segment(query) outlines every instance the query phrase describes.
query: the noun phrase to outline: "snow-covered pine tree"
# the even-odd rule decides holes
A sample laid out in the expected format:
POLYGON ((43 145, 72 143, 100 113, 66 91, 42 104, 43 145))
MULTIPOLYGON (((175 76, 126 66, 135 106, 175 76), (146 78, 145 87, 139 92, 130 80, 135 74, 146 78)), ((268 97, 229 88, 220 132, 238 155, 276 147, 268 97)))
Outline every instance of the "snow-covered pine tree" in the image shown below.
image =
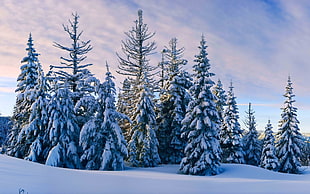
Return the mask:
POLYGON ((263 148, 260 163, 260 167, 270 170, 277 171, 279 166, 278 159, 276 155, 275 148, 275 137, 274 139, 272 128, 273 128, 270 122, 270 120, 268 120, 268 123, 266 127, 265 128, 263 143, 263 148))
POLYGON ((63 25, 63 29, 69 36, 72 42, 69 46, 65 46, 54 41, 54 46, 68 53, 68 57, 59 57, 62 61, 60 66, 51 65, 51 70, 50 74, 54 73, 58 76, 59 84, 60 88, 68 87, 70 91, 70 97, 72 98, 75 108, 75 114, 77 118, 78 125, 81 127, 88 120, 91 115, 92 111, 91 112, 92 107, 90 107, 93 103, 94 99, 92 94, 94 93, 94 83, 98 82, 88 68, 93 64, 82 64, 87 57, 86 54, 93 49, 90 44, 90 40, 85 41, 81 40, 81 36, 83 33, 83 31, 79 32, 79 20, 80 16, 76 13, 72 15, 74 20, 69 20, 69 25, 63 25))
POLYGON ((184 156, 184 150, 186 143, 185 139, 181 139, 181 130, 182 126, 181 122, 184 118, 186 113, 186 109, 188 104, 191 99, 190 95, 187 91, 192 84, 190 79, 187 75, 182 69, 182 65, 183 66, 187 64, 187 60, 182 59, 184 48, 177 49, 177 39, 173 38, 169 43, 169 49, 167 46, 165 49, 165 54, 167 61, 163 63, 167 66, 168 79, 164 85, 164 92, 160 96, 160 100, 159 111, 157 117, 158 128, 156 132, 159 143, 159 154, 161 158, 162 163, 167 164, 179 164, 184 156))
POLYGON ((225 93, 225 89, 224 91, 222 83, 220 79, 218 79, 218 81, 216 85, 214 86, 212 91, 215 96, 217 97, 215 101, 217 110, 219 113, 220 120, 220 124, 222 124, 223 120, 224 108, 225 105, 226 107, 227 95, 225 93))
POLYGON ((156 33, 150 33, 147 25, 143 21, 142 10, 138 10, 138 20, 135 21, 135 25, 129 32, 125 32, 127 39, 124 41, 122 41, 122 50, 125 56, 126 57, 122 57, 118 54, 117 54, 119 62, 118 71, 119 74, 127 76, 130 83, 132 92, 130 97, 131 99, 131 105, 128 107, 133 109, 131 112, 127 111, 129 114, 128 115, 133 121, 133 113, 136 112, 137 106, 140 99, 139 99, 138 95, 141 89, 140 87, 143 82, 144 73, 147 72, 149 81, 148 86, 152 95, 155 87, 153 76, 156 73, 153 73, 156 68, 150 65, 148 60, 149 55, 153 54, 155 49, 156 49, 156 45, 154 41, 148 42, 156 33))
POLYGON ((66 87, 59 86, 60 81, 55 77, 54 79, 53 92, 48 108, 49 121, 48 126, 48 133, 50 144, 50 149, 46 161, 46 165, 77 169, 81 168, 80 161, 78 154, 79 129, 74 112, 74 104, 71 95, 71 91, 66 87))
POLYGON ((152 100, 152 96, 151 92, 149 88, 148 77, 147 72, 144 72, 143 82, 140 86, 140 90, 138 94, 139 99, 138 102, 137 107, 133 115, 132 126, 130 133, 130 139, 128 143, 128 150, 129 154, 128 161, 132 166, 151 167, 157 166, 160 162, 160 158, 158 152, 158 142, 154 128, 156 123, 154 107, 152 100))
MULTIPOLYGON (((132 99, 131 99, 133 95, 132 94, 131 86, 130 82, 128 78, 127 78, 123 81, 122 86, 118 94, 117 109, 117 111, 125 115, 131 115, 134 108, 132 106, 132 99)), ((128 141, 130 137, 129 133, 130 127, 130 122, 127 120, 120 120, 119 123, 126 140, 128 141)))
POLYGON ((258 139, 258 133, 256 129, 256 124, 255 117, 254 113, 255 113, 251 107, 251 103, 249 103, 249 107, 247 112, 246 110, 246 116, 245 125, 248 131, 247 132, 244 136, 243 139, 243 146, 245 163, 251 165, 258 166, 260 163, 261 154, 262 150, 261 147, 261 143, 258 139))
POLYGON ((279 171, 287 173, 300 173, 299 168, 301 165, 300 163, 301 151, 304 144, 303 137, 299 130, 300 130, 298 126, 299 122, 297 118, 297 108, 293 106, 294 101, 295 103, 292 84, 290 77, 288 78, 285 95, 286 99, 284 103, 284 107, 280 109, 282 109, 281 119, 279 122, 279 130, 276 136, 277 138, 276 146, 276 150, 277 156, 279 160, 279 171))
POLYGON ((28 160, 41 163, 45 163, 47 157, 48 147, 49 142, 48 137, 47 130, 49 118, 48 115, 48 106, 50 97, 48 93, 49 88, 41 66, 39 62, 37 65, 38 71, 38 83, 33 89, 29 90, 28 95, 27 93, 28 98, 33 98, 34 102, 31 107, 31 111, 29 119, 29 124, 24 126, 19 134, 18 143, 25 142, 24 145, 27 151, 25 157, 26 160, 28 160))
POLYGON ((122 133, 120 126, 118 125, 118 121, 124 119, 129 119, 126 116, 116 111, 115 102, 115 98, 116 92, 115 85, 113 81, 114 78, 108 69, 106 75, 105 82, 97 86, 96 92, 98 97, 97 102, 97 111, 96 115, 91 118, 83 127, 81 131, 80 138, 80 144, 83 149, 83 153, 81 157, 81 161, 86 169, 103 170, 124 170, 124 158, 128 154, 126 146, 126 142, 122 133))
POLYGON ((242 140, 242 135, 243 131, 240 127, 240 125, 238 121, 239 118, 237 105, 236 101, 236 97, 234 96, 232 82, 231 83, 230 89, 228 92, 227 103, 226 101, 227 106, 224 112, 223 124, 222 125, 220 133, 220 139, 221 147, 223 152, 222 157, 222 161, 226 163, 244 163, 244 154, 242 140))
POLYGON ((20 68, 21 72, 17 79, 17 89, 14 91, 17 93, 16 102, 14 108, 13 114, 11 118, 12 122, 12 127, 9 133, 9 135, 6 152, 8 155, 16 157, 23 158, 26 156, 29 147, 25 141, 25 139, 18 140, 19 133, 21 132, 22 128, 26 126, 29 122, 29 118, 31 113, 31 106, 37 98, 29 95, 31 90, 37 86, 38 82, 38 73, 43 69, 38 69, 39 65, 38 54, 33 46, 34 46, 32 37, 30 32, 26 50, 28 52, 27 56, 23 58, 21 62, 22 64, 20 68))
POLYGON ((190 89, 193 99, 189 104, 186 115, 182 123, 184 125, 182 129, 182 136, 188 139, 188 145, 184 148, 185 156, 182 160, 180 166, 180 172, 185 174, 200 175, 217 175, 220 171, 220 160, 221 150, 219 140, 219 122, 219 118, 214 101, 217 97, 212 93, 211 88, 215 83, 210 78, 215 75, 210 72, 210 65, 207 56, 206 47, 207 49, 205 38, 203 35, 199 47, 200 53, 194 57, 196 63, 193 67, 195 72, 194 79, 194 84, 190 89))

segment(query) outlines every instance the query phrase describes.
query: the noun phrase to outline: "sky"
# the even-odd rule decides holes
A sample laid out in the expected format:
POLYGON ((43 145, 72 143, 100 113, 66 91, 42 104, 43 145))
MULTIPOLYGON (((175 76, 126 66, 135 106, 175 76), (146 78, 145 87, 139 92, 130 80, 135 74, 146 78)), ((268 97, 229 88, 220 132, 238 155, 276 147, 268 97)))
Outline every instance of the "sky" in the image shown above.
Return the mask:
POLYGON ((116 73, 118 63, 116 52, 122 55, 121 46, 121 41, 126 39, 124 32, 129 31, 137 18, 137 11, 142 8, 144 21, 148 25, 150 32, 156 33, 153 39, 157 44, 156 52, 151 58, 150 64, 157 65, 161 56, 160 52, 175 36, 178 40, 178 48, 185 47, 184 58, 189 61, 184 70, 192 71, 194 55, 198 54, 198 46, 202 34, 206 37, 208 47, 207 50, 211 66, 211 71, 216 74, 214 81, 221 80, 226 91, 232 80, 240 114, 239 122, 243 125, 245 118, 245 111, 250 101, 255 112, 258 130, 264 130, 269 118, 276 132, 285 99, 283 96, 289 75, 293 83, 298 118, 300 122, 299 126, 302 132, 310 132, 310 86, 310 75, 309 53, 310 49, 310 2, 306 0, 292 1, 282 0, 176 0, 172 1, 160 0, 74 0, 1 0, 0 5, 0 112, 3 116, 12 115, 15 99, 16 79, 20 72, 21 60, 27 54, 25 50, 30 31, 34 40, 34 47, 40 55, 39 59, 46 73, 51 64, 56 65, 60 64, 60 56, 67 56, 64 52, 53 46, 54 41, 69 46, 70 40, 63 30, 62 24, 66 25, 76 11, 80 16, 80 28, 83 32, 82 40, 90 40, 93 48, 85 62, 95 64, 89 69, 102 81, 106 71, 105 64, 107 60, 118 87, 124 78, 116 73))

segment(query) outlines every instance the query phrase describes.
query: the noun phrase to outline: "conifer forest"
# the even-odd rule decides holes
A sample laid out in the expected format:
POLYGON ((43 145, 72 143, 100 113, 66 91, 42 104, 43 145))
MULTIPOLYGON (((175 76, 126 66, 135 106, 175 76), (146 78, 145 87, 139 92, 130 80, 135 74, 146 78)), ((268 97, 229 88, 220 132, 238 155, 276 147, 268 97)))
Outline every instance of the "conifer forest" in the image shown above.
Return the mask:
POLYGON ((283 91, 283 105, 281 109, 281 119, 278 126, 274 126, 267 120, 263 132, 258 131, 253 106, 249 103, 245 119, 239 117, 238 100, 233 88, 239 87, 232 82, 227 83, 229 90, 225 91, 221 79, 214 80, 215 73, 209 60, 207 40, 209 34, 203 34, 196 46, 194 61, 190 62, 183 57, 185 49, 178 44, 178 39, 173 36, 164 48, 156 48, 156 33, 149 29, 149 24, 143 19, 143 10, 138 10, 136 19, 129 30, 125 32, 120 47, 122 51, 114 55, 118 60, 117 75, 113 75, 107 62, 103 64, 87 64, 87 56, 93 49, 90 37, 85 37, 79 21, 80 15, 75 12, 63 26, 63 35, 67 37, 67 43, 53 42, 54 48, 62 51, 59 64, 50 65, 48 73, 43 71, 44 64, 40 64, 40 52, 36 50, 35 38, 31 33, 25 39, 25 57, 21 59, 20 72, 17 78, 15 107, 9 125, 5 125, 7 132, 0 132, 1 153, 23 159, 51 166, 75 169, 113 171, 124 170, 126 166, 133 167, 155 167, 161 164, 179 164, 179 173, 191 175, 217 175, 222 172, 221 163, 247 164, 278 172, 299 174, 301 166, 310 165, 310 138, 301 134, 300 130, 293 86, 294 77, 288 76, 283 91), (94 65, 106 66, 105 77, 101 82, 89 68, 94 65), (151 56, 160 50, 162 61, 153 61, 151 56), (126 78, 121 81, 122 86, 118 89, 115 82, 117 76, 126 78), (184 69, 192 63, 190 72, 184 69), (242 129, 240 124, 243 120, 246 128, 242 129))

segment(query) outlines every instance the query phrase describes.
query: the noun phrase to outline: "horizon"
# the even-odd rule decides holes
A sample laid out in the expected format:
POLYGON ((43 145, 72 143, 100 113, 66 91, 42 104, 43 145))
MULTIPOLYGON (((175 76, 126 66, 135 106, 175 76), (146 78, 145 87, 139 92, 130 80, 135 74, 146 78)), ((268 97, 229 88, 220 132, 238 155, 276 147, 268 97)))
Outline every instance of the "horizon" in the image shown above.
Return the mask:
POLYGON ((84 31, 81 40, 91 40, 92 50, 87 56, 86 63, 95 64, 89 69, 102 81, 105 74, 105 60, 109 63, 112 74, 116 77, 115 81, 118 88, 123 77, 116 73, 118 62, 115 52, 121 53, 121 41, 126 39, 125 33, 134 25, 133 21, 137 19, 137 10, 142 8, 144 22, 148 25, 150 32, 156 32, 153 39, 157 44, 156 53, 150 57, 152 65, 157 65, 161 58, 160 51, 169 44, 170 39, 176 37, 178 41, 178 48, 185 47, 184 58, 189 61, 185 69, 191 72, 194 57, 198 52, 198 46, 202 33, 205 37, 212 71, 216 75, 213 80, 221 79, 226 92, 231 80, 234 87, 234 93, 237 98, 240 126, 244 129, 245 110, 251 101, 257 123, 257 130, 264 130, 269 118, 273 126, 273 130, 277 131, 284 100, 283 96, 287 82, 287 76, 291 76, 296 103, 293 105, 298 108, 297 117, 300 121, 299 128, 302 133, 310 133, 310 104, 309 100, 310 88, 308 84, 310 67, 307 59, 310 48, 310 25, 308 21, 310 14, 310 2, 302 1, 246 0, 231 1, 225 0, 214 1, 196 0, 189 2, 185 0, 167 1, 161 0, 157 2, 137 0, 121 1, 99 0, 90 0, 86 2, 79 0, 72 2, 66 0, 56 3, 52 0, 27 2, 18 0, 0 2, 0 20, 2 24, 0 28, 0 55, 2 59, 0 63, 0 110, 1 116, 11 116, 15 102, 16 79, 20 72, 21 60, 27 54, 25 50, 30 31, 34 40, 34 47, 39 54, 39 59, 46 74, 50 64, 56 65, 61 63, 59 57, 67 54, 52 46, 54 41, 65 45, 69 44, 69 39, 63 30, 62 24, 67 24, 72 12, 77 12, 80 16, 79 29, 84 31))

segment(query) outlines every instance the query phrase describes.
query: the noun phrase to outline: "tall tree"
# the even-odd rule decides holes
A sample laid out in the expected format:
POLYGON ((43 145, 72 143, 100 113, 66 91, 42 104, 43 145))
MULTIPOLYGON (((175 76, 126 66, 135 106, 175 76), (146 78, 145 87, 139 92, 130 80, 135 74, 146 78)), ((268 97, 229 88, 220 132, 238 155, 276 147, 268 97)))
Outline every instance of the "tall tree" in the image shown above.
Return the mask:
POLYGON ((138 93, 140 92, 140 88, 139 88, 144 81, 144 73, 148 71, 148 83, 147 83, 151 93, 153 93, 154 86, 153 82, 153 71, 157 68, 150 65, 148 57, 153 54, 155 49, 156 49, 156 45, 154 41, 148 42, 156 33, 150 33, 147 24, 144 23, 143 20, 142 10, 138 10, 138 20, 134 21, 135 25, 129 32, 125 32, 127 39, 124 41, 122 41, 122 50, 125 56, 126 57, 121 57, 118 53, 117 55, 119 60, 118 73, 127 76, 130 83, 132 92, 131 91, 132 96, 130 96, 132 105, 128 107, 133 107, 133 109, 128 116, 133 120, 133 114, 137 108, 139 100, 138 93))
POLYGON ((81 157, 81 161, 86 169, 117 170, 124 170, 124 158, 128 154, 126 146, 126 142, 122 134, 121 129, 118 124, 118 120, 124 119, 128 119, 126 116, 116 111, 115 102, 115 96, 116 94, 115 85, 113 81, 114 78, 108 69, 106 75, 105 82, 98 85, 96 90, 98 98, 96 106, 97 108, 96 115, 91 118, 83 127, 80 136, 80 144, 83 149, 83 153, 81 157))
POLYGON ((230 90, 228 91, 227 106, 224 112, 224 116, 223 123, 221 128, 220 137, 220 141, 223 152, 222 158, 223 162, 230 163, 244 163, 244 154, 242 140, 242 134, 243 130, 240 127, 240 125, 238 121, 239 118, 237 105, 236 101, 236 97, 234 96, 232 82, 231 83, 230 90))
POLYGON ((26 50, 27 52, 27 56, 23 58, 21 62, 22 64, 20 68, 21 72, 17 79, 17 89, 14 91, 17 93, 16 102, 14 108, 12 119, 12 128, 9 133, 8 146, 6 151, 8 155, 23 158, 26 156, 29 147, 29 143, 25 142, 25 138, 18 140, 19 133, 21 132, 22 128, 26 126, 29 122, 29 118, 31 113, 31 107, 35 100, 36 99, 30 96, 30 91, 34 89, 38 84, 38 77, 41 70, 43 69, 39 68, 40 64, 38 58, 38 54, 33 46, 34 46, 33 41, 31 34, 29 34, 29 37, 26 50))
POLYGON ((122 49, 125 55, 124 58, 118 55, 119 63, 119 69, 118 73, 128 76, 130 83, 132 92, 131 101, 132 105, 128 107, 133 107, 132 113, 128 115, 132 121, 128 146, 129 156, 128 161, 134 166, 156 166, 160 161, 158 154, 158 141, 154 130, 155 120, 155 116, 153 100, 153 93, 155 86, 153 78, 155 68, 149 64, 148 56, 152 54, 156 47, 155 42, 147 42, 153 37, 155 33, 149 33, 147 25, 143 21, 142 10, 138 10, 138 20, 135 21, 135 26, 128 32, 126 32, 127 40, 122 41, 122 49))
POLYGON ((279 122, 279 130, 277 134, 277 138, 278 140, 276 144, 276 148, 277 156, 279 160, 279 171, 287 173, 299 173, 299 167, 301 166, 300 161, 301 155, 301 151, 304 144, 303 137, 299 131, 300 130, 298 126, 299 122, 297 118, 297 108, 293 106, 294 101, 295 103, 292 84, 290 77, 288 78, 286 89, 284 96, 286 99, 284 103, 284 107, 280 109, 282 109, 281 119, 279 122))
POLYGON ((226 106, 227 96, 225 93, 225 89, 224 91, 222 83, 220 79, 218 79, 218 81, 216 85, 214 86, 212 91, 215 96, 217 97, 215 101, 217 110, 219 112, 220 120, 220 125, 223 121, 224 107, 226 106))
POLYGON ((48 85, 41 66, 38 62, 38 83, 33 89, 29 90, 28 98, 32 98, 34 102, 31 107, 31 113, 29 119, 29 124, 25 125, 22 129, 19 134, 18 142, 20 143, 25 142, 24 145, 27 151, 24 159, 30 160, 36 162, 45 163, 47 155, 49 141, 48 140, 47 130, 49 117, 48 116, 48 106, 50 97, 48 93, 48 85))
POLYGON ((278 159, 276 155, 275 148, 275 139, 273 135, 272 126, 270 122, 270 120, 268 120, 268 123, 265 129, 264 135, 265 134, 263 141, 263 148, 260 162, 260 166, 263 168, 270 170, 277 171, 279 166, 278 159))
POLYGON ((88 52, 92 50, 92 46, 90 44, 90 40, 84 41, 80 39, 84 31, 79 31, 79 20, 80 16, 76 13, 72 15, 74 20, 69 20, 69 25, 63 25, 63 29, 68 35, 71 40, 71 44, 69 46, 65 46, 54 41, 54 46, 68 53, 69 57, 59 57, 62 61, 60 66, 51 65, 51 71, 59 77, 59 81, 58 85, 62 88, 67 87, 70 91, 73 102, 76 107, 75 115, 77 116, 77 120, 80 127, 88 120, 89 116, 89 110, 89 106, 95 99, 91 97, 94 91, 94 82, 98 81, 88 69, 92 64, 82 64, 87 57, 88 52), (78 103, 79 99, 81 101, 78 103))
POLYGON ((251 103, 249 103, 248 111, 246 111, 246 115, 245 125, 248 131, 247 132, 244 136, 243 139, 243 143, 244 147, 243 149, 245 153, 244 157, 245 161, 246 164, 255 165, 253 166, 258 166, 260 162, 261 152, 261 143, 258 139, 258 133, 256 129, 256 124, 255 117, 254 113, 255 113, 251 107, 251 103))
POLYGON ((184 48, 177 49, 177 39, 173 38, 169 43, 169 49, 167 46, 165 49, 165 55, 167 59, 165 63, 167 67, 168 80, 166 82, 164 86, 164 91, 166 92, 161 93, 160 98, 159 112, 157 118, 158 127, 157 131, 157 135, 159 142, 159 152, 161 159, 162 163, 180 164, 181 159, 185 156, 183 152, 186 144, 185 140, 181 138, 181 130, 182 126, 181 122, 184 118, 186 113, 186 109, 188 104, 191 99, 190 95, 187 91, 192 84, 189 78, 181 67, 187 64, 187 60, 182 59, 184 48))
POLYGON ((215 75, 209 71, 210 69, 209 59, 207 58, 206 43, 203 35, 199 48, 200 53, 194 57, 196 63, 193 67, 195 72, 194 79, 195 77, 194 84, 190 89, 193 99, 189 104, 186 115, 182 123, 184 125, 182 129, 182 136, 188 139, 188 145, 184 148, 185 156, 182 160, 180 166, 180 172, 185 174, 202 175, 217 175, 220 171, 220 160, 221 150, 219 140, 219 122, 219 118, 214 101, 216 98, 211 89, 214 83, 210 78, 215 75))

